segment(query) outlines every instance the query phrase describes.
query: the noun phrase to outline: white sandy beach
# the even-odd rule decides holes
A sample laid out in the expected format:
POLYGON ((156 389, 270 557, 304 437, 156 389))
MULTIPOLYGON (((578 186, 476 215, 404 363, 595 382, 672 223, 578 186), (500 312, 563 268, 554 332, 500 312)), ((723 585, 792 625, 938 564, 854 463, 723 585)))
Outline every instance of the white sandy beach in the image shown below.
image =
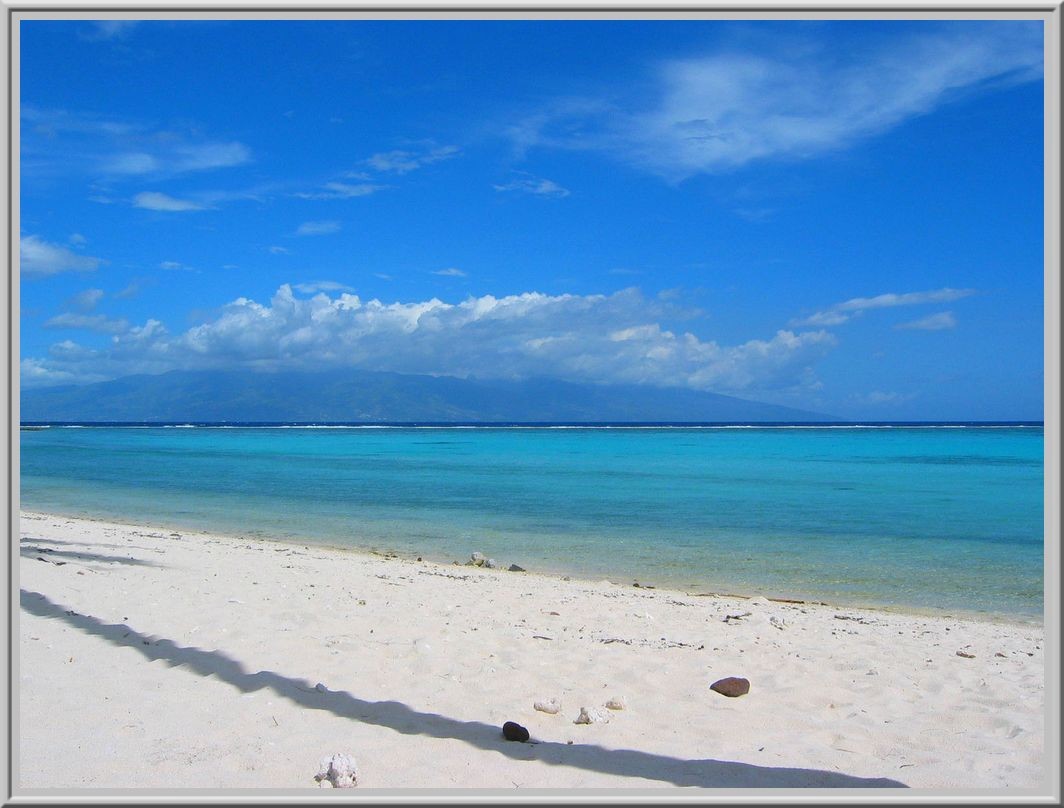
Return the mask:
POLYGON ((106 523, 22 512, 19 584, 15 784, 18 791, 41 788, 319 788, 314 778, 320 759, 341 752, 357 760, 360 790, 423 788, 561 789, 666 787, 1012 789, 1043 788, 1044 632, 1038 625, 720 597, 379 556, 320 547, 106 523), (582 707, 601 709, 612 696, 627 702, 607 723, 573 724, 582 707), (728 699, 708 685, 728 675, 750 679, 749 694, 728 699), (499 730, 510 719, 529 728, 530 743, 507 742, 499 730), (556 716, 534 710, 533 702, 554 697, 562 703, 556 716))

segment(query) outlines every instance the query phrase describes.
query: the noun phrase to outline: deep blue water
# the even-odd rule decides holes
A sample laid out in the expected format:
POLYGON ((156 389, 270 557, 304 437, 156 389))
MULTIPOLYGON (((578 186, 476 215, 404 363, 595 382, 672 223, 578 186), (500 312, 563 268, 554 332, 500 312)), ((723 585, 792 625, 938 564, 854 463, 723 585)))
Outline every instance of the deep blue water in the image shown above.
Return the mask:
POLYGON ((1011 616, 1038 616, 1043 608, 1043 429, 1039 426, 964 427, 522 428, 469 428, 58 427, 21 433, 21 508, 342 545, 395 549, 439 560, 466 560, 473 550, 529 569, 710 591, 806 597, 841 603, 979 611, 1011 616))

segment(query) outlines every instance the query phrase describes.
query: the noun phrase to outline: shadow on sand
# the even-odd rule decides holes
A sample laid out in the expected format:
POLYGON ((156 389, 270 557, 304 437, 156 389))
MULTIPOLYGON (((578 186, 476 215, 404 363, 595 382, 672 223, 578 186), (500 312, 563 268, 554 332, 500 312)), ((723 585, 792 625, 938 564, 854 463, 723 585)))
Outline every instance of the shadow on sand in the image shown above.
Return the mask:
POLYGON ((135 566, 159 566, 151 562, 127 556, 108 555, 86 552, 59 550, 31 545, 21 544, 20 549, 20 556, 54 562, 57 559, 68 559, 72 561, 77 561, 93 563, 114 563, 135 566))
POLYGON ((546 763, 625 777, 638 777, 685 786, 708 788, 907 788, 904 783, 889 778, 863 778, 825 770, 768 767, 710 759, 687 760, 632 750, 613 750, 594 745, 539 741, 534 744, 511 743, 502 739, 500 727, 478 721, 461 721, 432 713, 420 712, 396 701, 365 701, 345 691, 318 692, 310 681, 287 677, 272 671, 247 672, 240 663, 221 652, 183 646, 135 631, 127 625, 108 623, 92 616, 83 615, 54 602, 39 592, 20 590, 21 609, 36 616, 63 621, 73 627, 119 646, 133 649, 150 661, 162 660, 174 667, 181 666, 205 676, 213 675, 246 693, 266 688, 304 708, 331 712, 337 716, 389 728, 400 733, 458 740, 471 746, 521 760, 536 759, 546 763))

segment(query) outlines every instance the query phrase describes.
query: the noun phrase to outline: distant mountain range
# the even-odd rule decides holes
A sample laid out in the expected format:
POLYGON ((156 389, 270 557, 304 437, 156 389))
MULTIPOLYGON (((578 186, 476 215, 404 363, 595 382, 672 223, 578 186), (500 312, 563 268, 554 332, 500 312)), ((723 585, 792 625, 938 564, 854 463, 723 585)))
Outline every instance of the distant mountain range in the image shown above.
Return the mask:
POLYGON ((821 422, 839 420, 823 414, 682 388, 583 384, 543 378, 519 381, 465 379, 355 370, 321 372, 174 371, 158 375, 137 375, 86 385, 22 390, 20 421, 137 422, 724 422, 821 422))

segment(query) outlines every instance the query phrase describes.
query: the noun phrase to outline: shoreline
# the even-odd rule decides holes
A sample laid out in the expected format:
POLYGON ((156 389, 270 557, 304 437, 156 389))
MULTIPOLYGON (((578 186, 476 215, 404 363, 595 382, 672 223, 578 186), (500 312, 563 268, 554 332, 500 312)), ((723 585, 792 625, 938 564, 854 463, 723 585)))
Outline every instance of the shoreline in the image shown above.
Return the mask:
POLYGON ((351 550, 21 512, 16 710, 16 783, 23 789, 62 788, 315 788, 319 761, 337 753, 356 759, 360 789, 808 788, 947 789, 1040 787, 1044 774, 1044 630, 1039 626, 715 596, 424 561, 351 550), (709 685, 735 675, 749 680, 749 693, 730 699, 709 685), (531 733, 528 743, 506 741, 500 728, 517 721, 531 733), (582 707, 606 720, 585 725, 575 721, 582 707), (534 702, 553 699, 561 705, 557 715, 536 709, 534 702), (618 698, 624 709, 605 708, 618 698))
MULTIPOLYGON (((763 596, 769 602, 879 612, 892 615, 949 619, 953 618, 1007 625, 1044 627, 1044 614, 1021 615, 963 609, 823 600, 806 593, 698 591, 668 583, 642 582, 635 578, 626 582, 613 574, 590 576, 561 568, 536 570, 528 569, 519 574, 589 584, 606 581, 616 586, 695 597, 747 600, 763 596)), ((20 515, 50 517, 157 530, 177 530, 210 538, 226 538, 235 541, 258 541, 284 545, 318 547, 356 555, 391 557, 415 563, 419 553, 364 545, 347 545, 306 537, 275 537, 257 533, 245 536, 160 521, 147 522, 125 517, 91 516, 19 508, 20 515)), ((430 563, 466 567, 468 559, 459 560, 423 551, 420 556, 430 563)), ((495 572, 508 572, 504 565, 495 572)))

